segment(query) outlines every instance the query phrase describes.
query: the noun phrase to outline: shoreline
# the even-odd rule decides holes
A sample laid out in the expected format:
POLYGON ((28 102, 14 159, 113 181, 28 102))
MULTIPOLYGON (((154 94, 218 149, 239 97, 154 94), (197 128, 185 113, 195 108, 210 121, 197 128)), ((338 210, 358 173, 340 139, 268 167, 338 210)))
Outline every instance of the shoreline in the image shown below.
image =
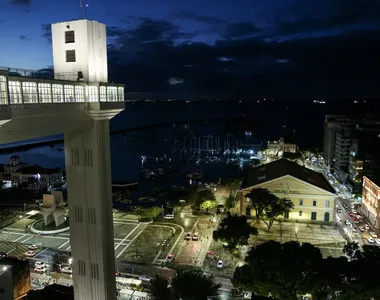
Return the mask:
MULTIPOLYGON (((171 125, 177 125, 190 124, 202 122, 212 122, 225 121, 240 120, 239 118, 233 117, 227 118, 219 118, 198 120, 188 121, 168 122, 157 124, 147 125, 130 128, 123 129, 110 131, 110 136, 114 135, 121 134, 129 132, 135 132, 143 130, 148 129, 163 127, 171 125)), ((54 138, 54 139, 42 141, 32 142, 27 144, 17 145, 1 148, 0 149, 0 154, 7 154, 15 152, 25 151, 40 147, 49 146, 53 147, 57 144, 64 144, 64 138, 54 138)))

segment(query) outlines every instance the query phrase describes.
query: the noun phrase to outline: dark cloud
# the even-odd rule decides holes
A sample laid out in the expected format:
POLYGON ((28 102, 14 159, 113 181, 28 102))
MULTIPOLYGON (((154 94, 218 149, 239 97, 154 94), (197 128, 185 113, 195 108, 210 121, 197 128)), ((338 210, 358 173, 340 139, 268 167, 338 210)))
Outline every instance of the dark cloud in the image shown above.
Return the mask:
POLYGON ((256 33, 260 32, 260 28, 258 28, 251 23, 247 22, 238 22, 240 23, 229 24, 226 26, 224 34, 224 38, 228 39, 231 38, 239 38, 243 37, 256 33))
POLYGON ((25 40, 23 41, 29 40, 27 41, 32 40, 31 38, 25 35, 20 35, 20 40, 25 40))
POLYGON ((203 23, 211 25, 225 24, 228 22, 227 21, 220 18, 215 17, 211 16, 206 16, 198 14, 188 11, 179 11, 181 12, 173 13, 172 16, 179 19, 188 19, 196 22, 203 23))
POLYGON ((31 2, 30 0, 11 0, 11 4, 16 5, 25 6, 29 6, 31 2))

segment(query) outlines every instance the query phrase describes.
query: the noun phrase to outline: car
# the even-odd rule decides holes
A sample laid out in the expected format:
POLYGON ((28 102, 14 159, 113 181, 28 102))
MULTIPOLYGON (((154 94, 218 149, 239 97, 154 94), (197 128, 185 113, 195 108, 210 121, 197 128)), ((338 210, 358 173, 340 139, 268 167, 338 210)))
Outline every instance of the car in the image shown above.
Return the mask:
POLYGON ((69 274, 71 275, 72 273, 72 269, 69 267, 63 267, 61 270, 62 273, 69 274))
POLYGON ((36 252, 34 250, 30 250, 26 252, 25 255, 29 257, 31 257, 35 256, 36 252))
POLYGON ((355 216, 357 215, 352 212, 351 212, 348 214, 352 217, 357 217, 355 216))
POLYGON ((363 226, 359 226, 359 230, 362 232, 366 231, 365 230, 365 227, 363 226))
POLYGON ((40 273, 45 273, 46 272, 46 268, 44 267, 36 266, 34 269, 35 272, 40 273))
POLYGON ((352 230, 352 235, 354 236, 358 236, 358 232, 355 230, 356 231, 352 230))
POLYGON ((351 224, 352 223, 348 220, 345 220, 345 225, 350 226, 351 224))
POLYGON ((347 204, 343 204, 344 208, 348 208, 349 206, 347 204))
POLYGON ((7 257, 7 253, 3 252, 0 252, 0 259, 3 258, 7 257))
POLYGON ((379 238, 375 238, 375 241, 377 245, 380 245, 380 239, 379 238))
POLYGON ((36 269, 38 267, 42 268, 46 268, 47 266, 47 264, 43 262, 39 261, 38 260, 35 264, 36 269))
POLYGON ((28 248, 30 250, 37 250, 38 248, 38 246, 36 245, 29 245, 28 248))
POLYGON ((366 230, 369 230, 370 228, 371 227, 367 224, 364 225, 364 226, 366 230))
POLYGON ((187 233, 185 237, 185 240, 191 240, 191 233, 187 233))
POLYGON ((218 260, 216 267, 218 269, 222 269, 224 264, 223 260, 218 260))
POLYGON ((170 221, 170 219, 174 219, 174 214, 168 214, 163 217, 165 219, 169 219, 170 221))
POLYGON ((170 263, 171 262, 174 260, 174 255, 169 253, 167 256, 166 261, 170 263))
POLYGON ((64 266, 63 265, 62 263, 58 261, 54 261, 52 265, 52 268, 56 270, 62 270, 60 269, 64 266))
POLYGON ((375 232, 371 231, 369 234, 372 236, 370 237, 377 238, 377 234, 375 232))
POLYGON ((355 210, 353 210, 350 212, 356 215, 359 213, 355 210))
POLYGON ((337 208, 337 212, 340 213, 342 212, 342 209, 341 208, 337 208))
POLYGON ((198 241, 199 235, 198 237, 198 233, 193 233, 192 240, 194 241, 198 241))
POLYGON ((369 243, 374 243, 374 238, 373 238, 369 236, 367 239, 369 243))
POLYGON ((144 275, 143 275, 139 277, 139 281, 140 280, 144 282, 150 282, 152 278, 148 276, 144 275))
POLYGON ((357 214, 356 217, 359 221, 360 220, 363 218, 361 215, 357 214))

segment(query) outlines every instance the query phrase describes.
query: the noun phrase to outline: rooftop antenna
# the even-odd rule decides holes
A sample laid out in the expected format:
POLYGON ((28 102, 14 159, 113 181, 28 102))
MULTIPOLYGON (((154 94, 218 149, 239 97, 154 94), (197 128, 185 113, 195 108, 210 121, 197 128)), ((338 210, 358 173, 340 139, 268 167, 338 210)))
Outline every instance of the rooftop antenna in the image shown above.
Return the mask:
POLYGON ((85 19, 87 19, 87 14, 89 5, 87 4, 85 4, 85 19))
POLYGON ((82 4, 82 0, 80 0, 80 18, 81 20, 83 16, 82 15, 82 6, 83 8, 82 4))

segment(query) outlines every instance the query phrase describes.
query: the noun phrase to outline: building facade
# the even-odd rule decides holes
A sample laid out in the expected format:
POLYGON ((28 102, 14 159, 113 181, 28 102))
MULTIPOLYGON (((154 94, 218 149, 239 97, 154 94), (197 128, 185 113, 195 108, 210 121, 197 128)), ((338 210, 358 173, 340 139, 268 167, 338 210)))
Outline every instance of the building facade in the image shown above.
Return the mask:
POLYGON ((268 141, 267 144, 267 155, 272 156, 281 157, 284 152, 295 153, 297 152, 297 148, 296 144, 286 143, 285 142, 283 137, 281 137, 279 141, 268 141))
POLYGON ((369 221, 376 229, 380 229, 380 180, 377 178, 373 178, 371 179, 365 176, 363 178, 362 201, 361 213, 367 217, 369 221))
POLYGON ((239 191, 240 195, 240 214, 245 215, 253 215, 255 210, 250 207, 250 199, 246 196, 252 190, 258 188, 263 188, 280 198, 285 198, 291 200, 295 206, 289 213, 285 213, 283 217, 284 221, 317 222, 321 222, 330 223, 335 222, 335 200, 336 196, 334 191, 323 175, 284 159, 281 159, 247 171, 243 178, 242 185, 239 191))
POLYGON ((3 182, 5 187, 19 186, 21 185, 27 188, 35 190, 45 190, 49 188, 53 184, 62 182, 62 176, 63 178, 62 170, 58 168, 53 169, 49 168, 45 168, 35 165, 32 166, 27 163, 21 162, 19 156, 15 155, 10 158, 10 159, 8 164, 0 166, 0 178, 3 182))

